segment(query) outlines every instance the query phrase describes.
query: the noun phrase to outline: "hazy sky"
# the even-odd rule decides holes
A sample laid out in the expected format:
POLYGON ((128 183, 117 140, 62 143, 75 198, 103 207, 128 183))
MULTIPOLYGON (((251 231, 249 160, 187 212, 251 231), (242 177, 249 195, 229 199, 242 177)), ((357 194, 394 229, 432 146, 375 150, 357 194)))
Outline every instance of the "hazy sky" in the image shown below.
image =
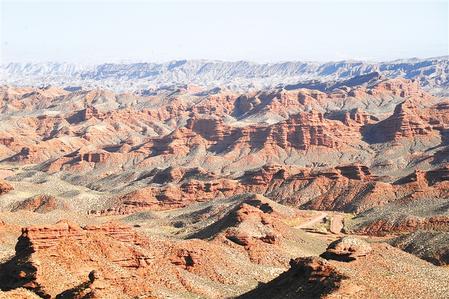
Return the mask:
POLYGON ((248 60, 260 62, 294 60, 312 60, 321 61, 351 59, 386 60, 409 57, 426 57, 448 55, 448 1, 354 1, 287 1, 239 1, 196 1, 21 1, 1 0, 1 50, 0 57, 2 62, 16 61, 21 62, 63 61, 83 63, 130 61, 165 61, 175 59, 195 59, 248 60))

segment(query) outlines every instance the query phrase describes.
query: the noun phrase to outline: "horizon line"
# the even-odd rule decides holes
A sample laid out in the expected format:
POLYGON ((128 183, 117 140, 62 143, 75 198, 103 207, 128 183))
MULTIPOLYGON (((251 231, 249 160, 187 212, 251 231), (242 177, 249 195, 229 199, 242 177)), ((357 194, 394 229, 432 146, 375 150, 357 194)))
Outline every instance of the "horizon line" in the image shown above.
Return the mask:
POLYGON ((398 61, 428 60, 434 60, 449 59, 449 52, 447 55, 443 55, 427 57, 420 57, 416 56, 383 60, 370 59, 356 58, 352 58, 336 60, 285 60, 261 62, 243 59, 233 60, 200 58, 186 59, 174 59, 161 61, 141 60, 124 59, 122 61, 86 62, 76 62, 52 60, 42 61, 19 61, 1 62, 0 65, 4 66, 11 64, 56 64, 79 65, 94 66, 112 64, 112 65, 135 64, 143 63, 144 64, 159 64, 161 65, 175 62, 190 61, 206 62, 227 63, 236 63, 243 62, 261 65, 275 64, 292 63, 310 63, 325 64, 330 63, 351 62, 355 63, 359 62, 370 63, 392 63, 398 61))

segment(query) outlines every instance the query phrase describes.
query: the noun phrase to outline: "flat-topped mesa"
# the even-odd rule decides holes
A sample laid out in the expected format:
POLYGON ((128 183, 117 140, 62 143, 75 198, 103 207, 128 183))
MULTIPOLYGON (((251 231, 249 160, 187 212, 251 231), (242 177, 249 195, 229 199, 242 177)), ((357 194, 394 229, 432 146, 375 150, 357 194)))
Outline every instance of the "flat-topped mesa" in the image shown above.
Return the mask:
POLYGON ((292 115, 286 120, 268 127, 266 127, 265 132, 258 135, 254 133, 250 135, 251 143, 254 146, 268 145, 269 144, 278 146, 285 149, 292 148, 299 150, 306 150, 313 146, 322 146, 332 148, 336 147, 338 143, 332 136, 329 127, 333 125, 325 121, 322 113, 313 111, 308 113, 302 112, 292 115))
POLYGON ((371 173, 368 167, 363 165, 357 164, 352 164, 354 165, 339 166, 335 168, 338 169, 342 175, 350 179, 357 180, 369 180, 372 178, 371 173))
POLYGON ((110 222, 100 225, 89 225, 82 228, 87 232, 101 233, 113 238, 116 240, 127 243, 131 243, 137 245, 141 243, 136 232, 133 231, 129 226, 115 222, 110 222))
POLYGON ((94 226, 92 225, 82 228, 77 224, 66 220, 62 220, 55 224, 46 226, 33 226, 22 228, 22 233, 16 245, 16 255, 21 254, 25 254, 56 247, 61 241, 66 240, 76 241, 82 243, 87 237, 87 233, 100 233, 120 241, 137 244, 139 243, 136 233, 128 226, 116 223, 107 223, 102 225, 94 226))
POLYGON ((69 238, 73 240, 81 241, 84 237, 84 233, 81 227, 78 225, 68 221, 60 221, 54 225, 44 226, 33 226, 22 228, 22 233, 16 245, 16 255, 23 253, 29 253, 38 251, 38 250, 51 248, 57 246, 60 241, 65 238, 69 238))
POLYGON ((79 158, 80 161, 82 161, 98 163, 106 161, 107 159, 110 155, 109 153, 103 150, 99 150, 95 152, 80 153, 79 158))
POLYGON ((369 88, 367 92, 371 95, 378 95, 388 93, 392 94, 394 96, 398 96, 403 98, 407 98, 413 96, 429 98, 431 96, 422 90, 417 80, 410 80, 402 78, 398 78, 394 79, 390 79, 382 81, 369 88))

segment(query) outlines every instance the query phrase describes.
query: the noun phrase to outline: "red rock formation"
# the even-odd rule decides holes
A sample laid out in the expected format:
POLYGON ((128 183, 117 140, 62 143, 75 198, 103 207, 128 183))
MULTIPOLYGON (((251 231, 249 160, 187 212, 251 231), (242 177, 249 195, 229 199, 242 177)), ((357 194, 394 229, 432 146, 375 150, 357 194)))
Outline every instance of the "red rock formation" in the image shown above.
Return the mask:
POLYGON ((371 178, 371 174, 369 168, 366 166, 358 164, 353 164, 355 165, 340 166, 336 167, 337 171, 338 169, 342 175, 350 179, 357 180, 370 180, 371 178))
POLYGON ((319 146, 323 146, 332 148, 337 146, 338 142, 333 138, 324 123, 324 119, 321 113, 312 112, 305 114, 299 114, 290 118, 286 123, 288 129, 287 136, 284 135, 284 129, 280 129, 279 135, 274 138, 278 137, 281 141, 281 145, 285 145, 302 150, 307 150, 311 145, 319 146))
POLYGON ((67 221, 61 221, 56 224, 51 226, 31 226, 22 229, 22 233, 16 246, 16 253, 27 252, 35 252, 41 249, 51 248, 57 246, 61 240, 65 238, 73 240, 80 241, 83 239, 84 233, 81 227, 74 223, 67 221))
POLYGON ((9 159, 11 162, 23 162, 32 163, 38 161, 39 161, 43 158, 39 156, 39 151, 37 148, 33 147, 23 147, 20 151, 20 152, 13 156, 9 159))
POLYGON ((223 198, 246 191, 236 180, 220 179, 208 181, 203 181, 192 179, 177 187, 173 186, 160 187, 152 186, 139 189, 126 194, 115 199, 112 207, 104 210, 96 211, 90 211, 91 214, 109 215, 122 214, 128 214, 140 211, 149 210, 165 210, 175 208, 183 207, 194 202, 200 202, 207 201, 218 198, 223 198))
MULTIPOLYGON (((148 285, 139 285, 143 282, 136 276, 139 281, 136 285, 132 280, 122 284, 120 281, 130 276, 126 269, 135 269, 147 267, 147 260, 152 259, 135 248, 130 244, 140 244, 138 235, 130 229, 118 224, 108 224, 101 226, 91 226, 84 229, 77 225, 68 221, 61 221, 54 225, 48 226, 34 226, 23 228, 16 246, 16 254, 12 259, 1 267, 0 273, 2 288, 8 289, 18 287, 24 287, 33 291, 43 298, 52 298, 60 294, 73 292, 77 288, 82 292, 83 280, 88 277, 86 270, 94 267, 105 271, 105 277, 103 281, 105 288, 113 292, 104 295, 108 298, 116 298, 121 294, 126 297, 134 292, 142 294, 149 291, 148 285), (70 279, 66 279, 60 274, 65 272, 73 275, 70 279), (121 269, 122 276, 116 274, 117 269, 121 269), (59 283, 53 283, 55 278, 59 283), (100 262, 106 259, 107 263, 100 262), (54 270, 56 275, 52 275, 54 270)), ((94 287, 100 287, 97 283, 94 287)), ((89 279, 93 282, 89 274, 89 279)))
POLYGON ((54 210, 60 208, 58 209, 69 210, 68 206, 64 202, 59 202, 54 196, 48 195, 37 195, 39 196, 32 197, 21 202, 16 205, 11 211, 27 210, 40 213, 46 213, 54 210))
POLYGON ((102 119, 103 115, 98 110, 98 109, 93 106, 88 106, 88 107, 75 113, 67 119, 70 123, 77 123, 81 122, 86 121, 92 118, 102 119))
POLYGON ((400 104, 397 105, 392 116, 374 126, 373 131, 370 131, 368 138, 375 142, 399 141, 402 138, 412 138, 416 136, 424 136, 432 134, 432 128, 426 120, 421 117, 418 109, 413 100, 407 100, 400 104))
POLYGON ((406 184, 413 185, 417 187, 417 191, 424 191, 430 189, 427 187, 433 186, 436 188, 445 188, 445 185, 449 184, 445 182, 449 181, 449 165, 445 166, 426 171, 416 170, 410 175, 400 179, 395 184, 399 185, 400 184, 406 184), (441 186, 438 184, 442 184, 441 186))
POLYGON ((7 193, 13 190, 14 190, 13 186, 5 181, 1 180, 0 181, 0 195, 7 193))
POLYGON ((449 180, 449 165, 446 165, 446 166, 439 168, 427 171, 425 174, 425 177, 429 185, 432 186, 438 183, 443 182, 448 182, 449 180))
POLYGON ((0 138, 0 144, 4 145, 5 146, 10 146, 14 141, 14 137, 4 137, 0 138))
POLYGON ((373 123, 378 119, 370 115, 364 111, 358 108, 353 110, 345 112, 342 122, 348 126, 359 125, 364 125, 373 123))
POLYGON ((224 124, 223 120, 219 118, 201 118, 203 119, 190 118, 187 122, 186 127, 191 130, 203 137, 203 138, 211 141, 218 142, 222 141, 225 135, 225 134, 229 134, 229 129, 224 124))
MULTIPOLYGON (((4 289, 26 287, 44 298, 53 298, 59 295, 74 296, 81 293, 88 293, 90 297, 96 294, 93 298, 127 298, 148 296, 150 291, 166 290, 170 293, 190 293, 205 297, 223 297, 241 293, 241 288, 248 289, 254 284, 254 279, 261 273, 254 273, 253 269, 255 264, 247 258, 245 249, 223 244, 222 240, 208 241, 195 239, 178 241, 157 236, 148 237, 136 233, 128 226, 110 223, 82 228, 66 220, 53 225, 47 226, 35 226, 24 228, 16 246, 16 254, 11 260, 0 266, 0 286, 4 289), (211 283, 215 288, 210 288, 211 283)), ((280 267, 280 257, 284 267, 295 252, 290 252, 268 236, 251 247, 253 261, 280 267)), ((290 234, 282 233, 282 238, 292 238, 288 244, 308 244, 309 240, 301 233, 293 229, 290 234)), ((267 229, 277 230, 277 223, 265 223, 267 229)), ((255 215, 243 216, 242 221, 248 221, 255 215)), ((273 205, 274 214, 278 208, 273 205)))
POLYGON ((324 259, 317 257, 304 257, 290 260, 290 269, 268 283, 264 284, 240 297, 244 299, 257 298, 261 298, 265 299, 272 298, 324 298, 329 294, 340 288, 342 281, 345 277, 334 266, 324 259))
POLYGON ((364 226, 363 228, 357 229, 357 233, 367 234, 368 235, 383 236, 392 234, 401 233, 414 232, 420 230, 430 230, 447 231, 449 228, 449 216, 444 216, 420 217, 413 216, 404 216, 399 219, 392 220, 384 219, 375 221, 369 224, 364 226))
POLYGON ((403 98, 414 97, 430 98, 430 95, 425 93, 420 87, 419 82, 415 80, 409 80, 401 78, 391 79, 382 81, 378 83, 367 91, 370 95, 386 94, 390 94, 394 96, 398 96, 403 98))
POLYGON ((347 236, 330 243, 325 253, 324 252, 321 256, 327 259, 332 259, 340 261, 345 261, 349 262, 361 257, 365 256, 371 252, 372 250, 371 246, 365 241, 361 239, 351 236, 347 236))
POLYGON ((100 151, 98 152, 81 153, 80 156, 80 161, 82 161, 98 163, 106 161, 108 159, 109 155, 107 152, 103 151, 100 151))
POLYGON ((111 222, 101 225, 89 225, 84 227, 83 229, 88 232, 99 233, 105 234, 105 235, 113 238, 114 239, 119 241, 136 245, 141 245, 144 241, 139 237, 137 233, 132 230, 129 226, 115 222, 111 222))
POLYGON ((176 183, 180 181, 182 179, 186 172, 186 170, 178 167, 169 167, 157 173, 154 177, 152 181, 154 183, 161 184, 170 183, 168 182, 176 183))

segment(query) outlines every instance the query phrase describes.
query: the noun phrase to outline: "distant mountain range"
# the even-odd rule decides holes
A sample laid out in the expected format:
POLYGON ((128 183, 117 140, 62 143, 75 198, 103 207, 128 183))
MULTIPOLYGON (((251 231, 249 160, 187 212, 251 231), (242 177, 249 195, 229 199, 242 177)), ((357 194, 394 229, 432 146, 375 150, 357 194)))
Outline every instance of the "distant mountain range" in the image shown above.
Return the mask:
POLYGON ((162 86, 184 84, 194 84, 209 87, 223 86, 233 89, 246 89, 271 87, 280 84, 296 84, 313 80, 322 81, 343 81, 355 77, 377 72, 388 78, 401 77, 418 80, 423 87, 436 93, 446 93, 449 86, 449 56, 425 59, 409 59, 384 62, 344 61, 323 63, 315 62, 289 62, 260 64, 246 61, 231 62, 202 60, 181 60, 162 63, 132 63, 122 64, 108 63, 88 66, 66 63, 14 63, 4 64, 0 66, 1 83, 17 85, 71 85, 89 87, 99 86, 119 90, 134 90, 152 87, 157 88, 162 86))

